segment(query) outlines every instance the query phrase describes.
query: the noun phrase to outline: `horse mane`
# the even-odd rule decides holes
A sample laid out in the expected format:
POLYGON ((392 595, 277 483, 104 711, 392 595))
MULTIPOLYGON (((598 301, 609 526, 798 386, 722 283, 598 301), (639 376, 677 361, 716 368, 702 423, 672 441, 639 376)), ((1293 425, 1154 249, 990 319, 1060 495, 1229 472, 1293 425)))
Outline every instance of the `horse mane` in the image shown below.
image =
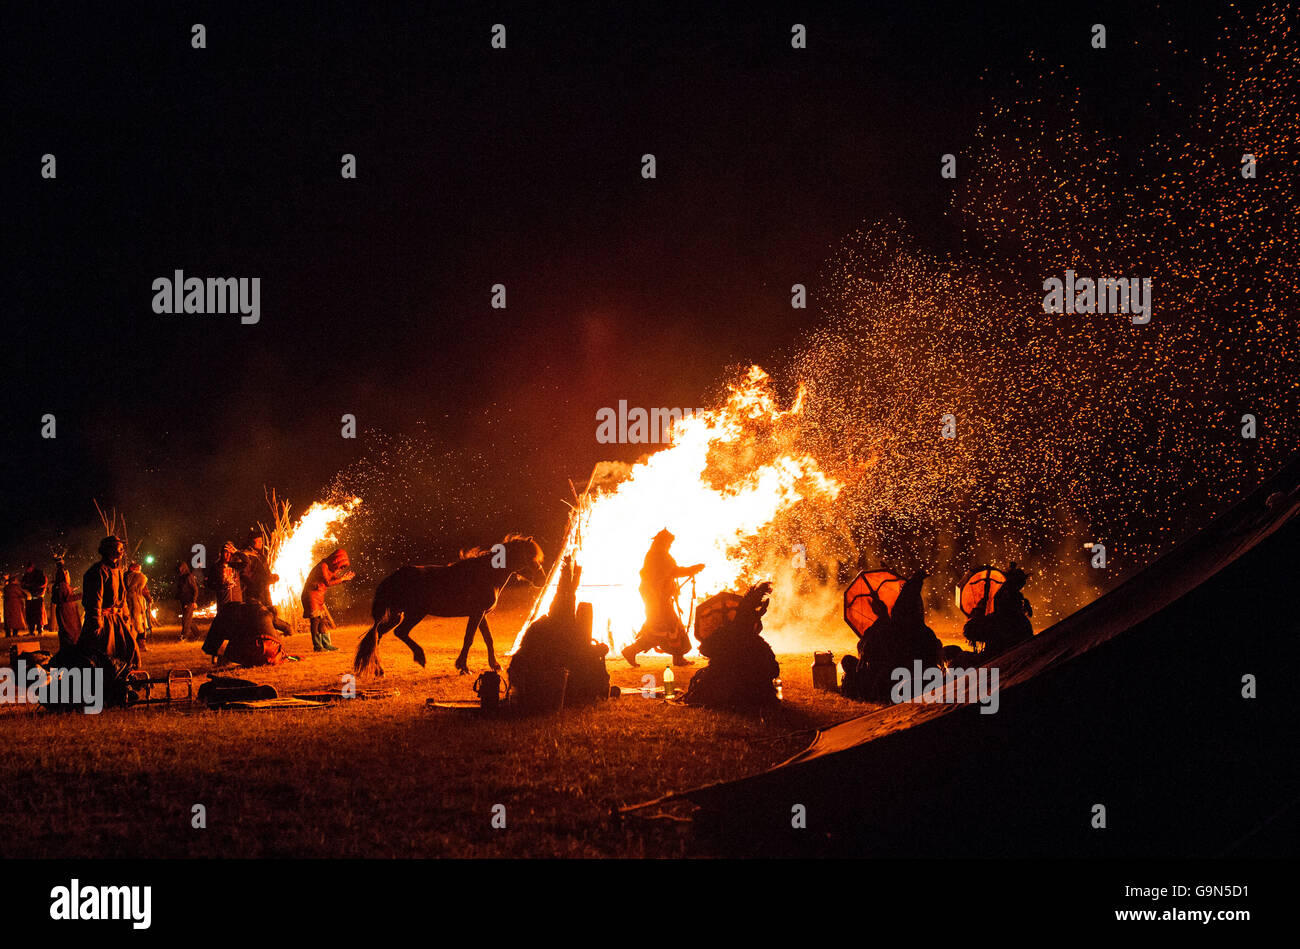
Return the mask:
MULTIPOLYGON (((459 560, 466 560, 491 555, 493 545, 479 546, 459 551, 459 560)), ((513 543, 526 542, 538 546, 533 536, 516 533, 511 533, 506 535, 500 543, 508 546, 513 543)))

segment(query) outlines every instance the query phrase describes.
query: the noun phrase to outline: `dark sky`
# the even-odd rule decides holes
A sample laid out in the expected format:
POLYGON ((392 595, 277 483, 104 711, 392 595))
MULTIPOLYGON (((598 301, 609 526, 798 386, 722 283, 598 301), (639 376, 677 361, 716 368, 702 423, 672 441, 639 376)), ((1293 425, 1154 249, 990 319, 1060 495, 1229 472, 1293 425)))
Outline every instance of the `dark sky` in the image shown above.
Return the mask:
POLYGON ((447 457, 460 486, 453 538, 429 523, 410 526, 433 547, 485 540, 512 528, 553 533, 562 524, 566 479, 584 477, 596 460, 638 453, 595 443, 595 410, 626 398, 632 405, 697 406, 735 364, 775 365, 817 319, 817 273, 839 239, 865 219, 901 215, 938 250, 955 242, 937 156, 961 151, 986 100, 1034 48, 1113 89, 1114 116, 1131 121, 1140 107, 1128 52, 1088 48, 1088 24, 1152 31, 1170 15, 1194 34, 1195 12, 1047 4, 778 6, 673 4, 304 5, 154 3, 96 7, 56 4, 6 12, 4 28, 6 288, 3 567, 95 522, 92 497, 122 508, 165 554, 263 517, 264 483, 301 508, 374 447, 371 434, 416 435, 447 457), (188 275, 261 277, 262 321, 246 327, 234 316, 154 315, 151 282, 180 268, 188 275), (808 283, 812 310, 790 310, 789 286, 808 283), (790 25, 807 24, 809 49, 790 49, 790 25), (341 414, 356 414, 362 437, 340 438, 341 414), (342 153, 357 155, 358 179, 340 178, 342 153), (640 155, 656 154, 658 179, 641 179, 640 155), (489 307, 490 286, 507 285, 508 309, 489 307), (40 179, 41 155, 57 155, 57 180, 40 179), (489 48, 494 22, 507 25, 508 49, 489 48), (207 26, 207 50, 191 49, 190 24, 207 26), (39 438, 42 414, 57 416, 57 439, 39 438))

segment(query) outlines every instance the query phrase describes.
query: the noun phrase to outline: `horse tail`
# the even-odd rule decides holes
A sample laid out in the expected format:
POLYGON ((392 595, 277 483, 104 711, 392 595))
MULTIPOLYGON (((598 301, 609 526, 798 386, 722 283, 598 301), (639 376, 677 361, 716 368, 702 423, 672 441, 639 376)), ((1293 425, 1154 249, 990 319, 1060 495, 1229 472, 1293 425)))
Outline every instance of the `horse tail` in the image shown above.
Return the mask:
POLYGON ((359 642, 354 659, 354 673, 360 675, 372 671, 376 663, 376 653, 380 635, 378 626, 389 619, 391 613, 385 594, 385 583, 381 582, 376 591, 371 610, 373 622, 371 627, 359 642))

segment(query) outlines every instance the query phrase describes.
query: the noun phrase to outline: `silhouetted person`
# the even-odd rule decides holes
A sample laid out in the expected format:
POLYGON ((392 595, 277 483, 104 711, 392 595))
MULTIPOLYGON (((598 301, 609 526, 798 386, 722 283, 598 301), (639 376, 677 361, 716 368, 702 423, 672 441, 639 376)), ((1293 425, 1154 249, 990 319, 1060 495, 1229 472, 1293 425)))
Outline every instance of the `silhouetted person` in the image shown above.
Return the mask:
POLYGON ((304 617, 308 619, 314 651, 334 651, 327 624, 327 613, 325 605, 325 593, 328 587, 340 584, 353 578, 354 574, 349 568, 349 561, 346 551, 338 549, 328 557, 316 564, 306 578, 301 593, 301 599, 304 617))
POLYGON ((180 638, 181 642, 192 637, 194 630, 194 616, 199 594, 199 584, 188 562, 182 561, 178 563, 176 584, 177 598, 181 613, 181 627, 180 638))
POLYGON ((279 578, 273 574, 268 559, 269 555, 262 533, 250 530, 245 547, 238 554, 241 563, 240 570, 241 587, 244 601, 255 600, 268 607, 273 607, 271 587, 279 578))
POLYGON ((709 659, 708 665, 693 676, 683 697, 685 704, 717 707, 756 707, 776 703, 778 699, 774 681, 781 673, 771 646, 762 638, 762 616, 767 612, 772 585, 765 582, 751 587, 738 604, 735 616, 700 643, 700 653, 709 659))
POLYGON ((109 535, 101 541, 98 550, 101 560, 88 569, 83 578, 82 604, 84 615, 82 630, 76 645, 81 652, 92 658, 107 656, 131 667, 139 666, 139 649, 128 613, 125 584, 121 562, 125 546, 117 537, 109 535))
POLYGON ((888 607, 878 593, 870 592, 870 604, 877 619, 859 636, 856 656, 847 655, 840 661, 845 674, 841 693, 848 697, 866 701, 885 701, 880 697, 881 681, 887 696, 890 670, 884 669, 884 653, 881 644, 889 642, 891 638, 889 627, 890 620, 888 607))
POLYGON ((703 563, 687 567, 679 567, 669 551, 675 536, 665 529, 656 534, 643 562, 639 591, 645 605, 646 620, 635 642, 624 649, 621 654, 633 666, 637 666, 636 656, 653 649, 672 655, 674 665, 681 666, 693 664, 684 657, 692 645, 675 607, 677 592, 676 579, 697 575, 703 568, 703 563))
POLYGON ((1034 636, 1031 620, 1032 608, 1022 592, 1029 575, 1013 561, 1006 572, 1006 580, 993 597, 993 610, 984 626, 986 638, 985 653, 990 657, 995 656, 1034 636))
POLYGON ((222 637, 228 642, 222 657, 227 661, 246 666, 275 665, 287 660, 288 655, 275 624, 275 615, 271 609, 254 600, 239 604, 231 605, 218 620, 214 620, 213 627, 224 626, 222 637))
POLYGON ((72 585, 70 574, 63 562, 59 561, 55 582, 52 591, 52 606, 58 632, 60 648, 71 645, 75 645, 80 635, 82 624, 81 608, 79 603, 80 591, 72 585))
POLYGON ((45 573, 33 563, 28 563, 21 579, 21 584, 26 596, 26 625, 31 632, 38 635, 46 629, 45 596, 48 589, 48 580, 45 573))
POLYGON ((26 594, 21 584, 20 576, 16 573, 8 576, 4 588, 4 619, 5 635, 9 637, 18 635, 26 630, 26 594))
MULTIPOLYGON (((924 669, 939 667, 942 655, 942 643, 925 622, 922 589, 924 581, 929 575, 921 568, 904 582, 887 620, 879 619, 868 630, 869 639, 859 644, 866 661, 866 670, 858 666, 854 685, 858 698, 874 702, 889 702, 895 669, 906 669, 910 676, 915 661, 920 660, 924 669)), ((873 608, 878 608, 874 599, 873 608)))
POLYGON ((933 631, 925 622, 922 586, 929 574, 922 568, 916 571, 903 585, 890 617, 891 639, 901 654, 896 666, 909 666, 919 658, 925 668, 937 667, 941 662, 942 644, 933 631))

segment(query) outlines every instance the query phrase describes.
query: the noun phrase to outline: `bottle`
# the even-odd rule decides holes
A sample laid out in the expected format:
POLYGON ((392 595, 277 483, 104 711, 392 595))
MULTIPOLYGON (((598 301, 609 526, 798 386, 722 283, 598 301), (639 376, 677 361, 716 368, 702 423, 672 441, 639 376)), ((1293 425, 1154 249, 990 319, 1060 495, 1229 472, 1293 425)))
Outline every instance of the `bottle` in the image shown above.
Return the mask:
POLYGON ((672 666, 670 665, 665 668, 663 675, 664 694, 666 699, 673 694, 673 688, 675 677, 672 666))
POLYGON ((779 701, 783 700, 783 692, 782 681, 779 677, 772 680, 777 700, 779 701))

